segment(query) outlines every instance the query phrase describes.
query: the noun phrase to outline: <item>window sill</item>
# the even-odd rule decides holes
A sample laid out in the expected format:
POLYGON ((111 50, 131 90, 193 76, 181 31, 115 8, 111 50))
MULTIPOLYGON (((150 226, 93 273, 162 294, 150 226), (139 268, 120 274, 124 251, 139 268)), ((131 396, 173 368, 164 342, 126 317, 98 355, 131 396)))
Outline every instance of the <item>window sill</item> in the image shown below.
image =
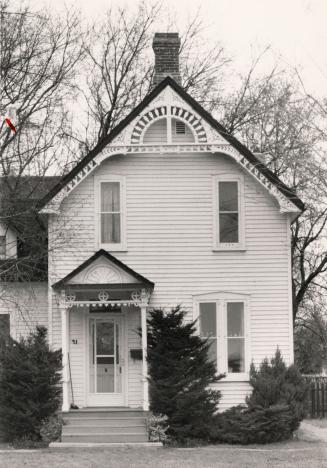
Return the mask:
POLYGON ((246 251, 246 249, 245 245, 239 244, 235 244, 233 245, 215 245, 212 249, 213 252, 226 251, 246 251))
POLYGON ((227 376, 223 378, 218 382, 248 382, 249 380, 249 374, 247 373, 230 373, 226 375, 227 376))
POLYGON ((127 246, 123 244, 99 244, 99 249, 102 249, 113 252, 126 252, 127 250, 127 246))

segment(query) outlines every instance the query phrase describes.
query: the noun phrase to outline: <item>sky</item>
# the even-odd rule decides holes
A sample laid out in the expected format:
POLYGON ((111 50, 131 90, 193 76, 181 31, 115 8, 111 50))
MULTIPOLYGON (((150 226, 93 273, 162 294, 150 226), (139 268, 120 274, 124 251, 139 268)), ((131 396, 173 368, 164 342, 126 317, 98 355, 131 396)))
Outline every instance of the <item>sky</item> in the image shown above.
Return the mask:
MULTIPOLYGON (((228 55, 233 57, 234 64, 239 71, 244 71, 248 69, 252 57, 269 45, 271 47, 270 58, 267 57, 265 65, 267 69, 272 66, 272 62, 277 59, 286 66, 299 70, 306 91, 318 96, 327 95, 327 0, 193 0, 162 0, 164 13, 155 26, 155 31, 166 31, 167 16, 174 17, 179 28, 183 28, 189 17, 193 17, 198 10, 206 26, 205 33, 209 40, 218 41, 223 45, 228 55)), ((130 8, 134 8, 137 0, 30 0, 31 5, 40 6, 45 4, 56 10, 60 10, 64 5, 73 6, 80 8, 85 17, 91 19, 101 18, 103 10, 111 6, 126 6, 130 8)))

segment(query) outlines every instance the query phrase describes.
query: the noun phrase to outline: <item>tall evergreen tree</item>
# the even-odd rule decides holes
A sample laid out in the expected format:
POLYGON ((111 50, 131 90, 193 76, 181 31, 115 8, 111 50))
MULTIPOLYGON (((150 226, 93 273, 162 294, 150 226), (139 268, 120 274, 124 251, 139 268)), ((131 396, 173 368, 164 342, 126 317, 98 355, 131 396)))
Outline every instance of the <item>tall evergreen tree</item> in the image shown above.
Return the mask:
POLYGON ((61 398, 61 389, 59 384, 61 379, 61 350, 53 351, 49 350, 47 339, 47 329, 40 326, 26 339, 22 338, 18 341, 11 340, 7 346, 1 348, 0 353, 0 418, 7 441, 22 439, 40 440, 40 430, 42 422, 58 411, 61 398))
POLYGON ((208 342, 197 335, 195 322, 185 322, 186 313, 178 306, 166 314, 162 309, 156 309, 151 312, 148 322, 148 352, 147 357, 149 365, 150 399, 150 409, 156 414, 164 414, 168 416, 169 432, 170 436, 181 442, 190 439, 209 440, 210 428, 215 421, 215 415, 220 398, 220 392, 208 387, 216 382, 223 376, 217 375, 215 364, 208 359, 208 342))

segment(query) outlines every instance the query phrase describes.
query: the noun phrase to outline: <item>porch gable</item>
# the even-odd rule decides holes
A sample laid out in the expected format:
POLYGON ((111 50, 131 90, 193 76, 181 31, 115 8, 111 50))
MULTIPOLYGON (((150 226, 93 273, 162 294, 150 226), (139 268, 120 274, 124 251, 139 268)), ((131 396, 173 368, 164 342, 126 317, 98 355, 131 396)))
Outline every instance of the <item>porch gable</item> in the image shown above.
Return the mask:
POLYGON ((59 281, 51 286, 55 289, 64 288, 68 286, 71 288, 77 287, 80 285, 98 285, 100 284, 109 288, 116 285, 128 287, 130 285, 137 286, 141 286, 152 289, 154 288, 154 283, 132 269, 112 255, 103 249, 101 249, 59 281))

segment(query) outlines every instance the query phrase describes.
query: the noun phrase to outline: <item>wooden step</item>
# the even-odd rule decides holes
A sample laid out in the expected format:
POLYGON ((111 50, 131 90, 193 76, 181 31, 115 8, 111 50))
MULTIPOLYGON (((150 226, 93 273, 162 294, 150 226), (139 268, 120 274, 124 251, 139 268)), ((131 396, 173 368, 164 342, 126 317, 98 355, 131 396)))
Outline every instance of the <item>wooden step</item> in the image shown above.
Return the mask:
POLYGON ((124 426, 98 425, 96 426, 75 426, 67 425, 63 426, 62 432, 63 436, 69 435, 80 434, 87 434, 91 432, 99 434, 115 434, 119 433, 124 434, 129 433, 142 434, 146 435, 147 433, 145 424, 142 425, 124 426))
POLYGON ((62 442, 65 443, 122 443, 145 442, 149 441, 146 434, 132 433, 134 432, 126 433, 107 434, 88 432, 90 433, 64 434, 62 436, 62 442))
POLYGON ((113 418, 96 418, 90 417, 86 418, 76 417, 70 417, 65 419, 64 417, 65 425, 70 426, 77 426, 75 427, 87 426, 91 427, 98 426, 106 426, 123 427, 127 427, 131 426, 140 425, 146 426, 146 418, 137 417, 113 418))
POLYGON ((93 410, 75 410, 71 411, 62 413, 63 419, 68 419, 72 417, 75 418, 107 418, 105 419, 114 418, 120 418, 141 417, 146 418, 150 413, 136 410, 117 410, 113 411, 93 410))

